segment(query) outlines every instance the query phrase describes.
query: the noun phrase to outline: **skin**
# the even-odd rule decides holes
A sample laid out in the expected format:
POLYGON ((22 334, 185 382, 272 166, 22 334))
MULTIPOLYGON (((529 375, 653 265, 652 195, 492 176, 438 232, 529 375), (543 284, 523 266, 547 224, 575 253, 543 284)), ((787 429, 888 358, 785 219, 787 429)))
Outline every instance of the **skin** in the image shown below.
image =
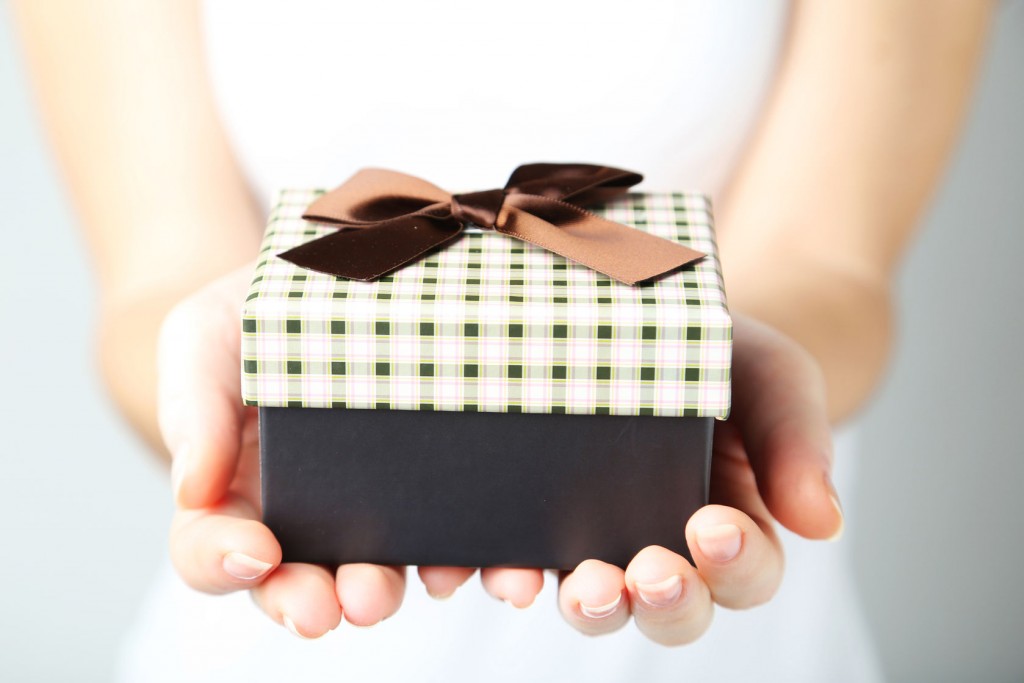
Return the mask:
MULTIPOLYGON (((624 570, 591 559, 561 578, 559 608, 569 625, 592 636, 614 631, 630 621, 651 640, 671 646, 694 641, 708 628, 715 605, 746 609, 771 599, 782 577, 783 559, 775 522, 811 540, 837 537, 843 516, 831 484, 831 424, 862 406, 881 375, 891 337, 891 280, 916 219, 939 175, 962 118, 990 14, 988 3, 951 0, 865 1, 857 3, 796 2, 785 55, 770 102, 718 210, 720 245, 735 321, 734 412, 715 435, 712 501, 685 523, 694 563, 656 545, 642 550, 624 570)), ((177 510, 171 529, 171 557, 186 583, 211 593, 249 590, 266 614, 302 637, 320 637, 344 619, 370 626, 398 611, 406 585, 406 569, 354 564, 331 570, 314 565, 280 564, 280 546, 259 518, 255 414, 239 404, 237 307, 247 284, 263 225, 217 118, 202 57, 197 6, 190 2, 112 0, 36 2, 22 0, 12 3, 40 106, 93 255, 100 285, 99 359, 109 390, 129 420, 157 452, 171 453, 177 510)), ((520 608, 531 604, 544 583, 540 570, 484 569, 479 574, 487 592, 520 608)), ((472 569, 428 567, 417 571, 432 596, 448 596, 474 574, 472 569)))

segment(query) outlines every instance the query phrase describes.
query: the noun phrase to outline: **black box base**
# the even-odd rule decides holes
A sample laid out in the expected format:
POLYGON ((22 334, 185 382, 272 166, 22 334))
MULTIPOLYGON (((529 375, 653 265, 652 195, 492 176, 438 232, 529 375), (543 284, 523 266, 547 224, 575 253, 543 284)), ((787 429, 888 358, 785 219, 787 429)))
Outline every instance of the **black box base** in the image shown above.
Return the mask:
POLYGON ((264 521, 281 541, 285 560, 336 565, 353 562, 406 565, 505 566, 571 569, 584 559, 595 558, 624 567, 640 549, 655 543, 688 556, 683 528, 690 515, 707 502, 713 418, 688 418, 286 408, 260 408, 261 462, 264 521))

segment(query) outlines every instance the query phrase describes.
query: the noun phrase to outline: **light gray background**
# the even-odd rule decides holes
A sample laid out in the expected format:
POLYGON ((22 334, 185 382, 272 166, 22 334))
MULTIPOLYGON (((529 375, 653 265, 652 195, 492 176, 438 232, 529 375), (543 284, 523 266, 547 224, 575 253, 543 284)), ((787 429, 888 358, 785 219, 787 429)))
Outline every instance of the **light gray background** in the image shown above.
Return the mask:
MULTIPOLYGON (((921 239, 906 264, 899 286, 903 325, 889 376, 864 419, 860 501, 851 536, 858 576, 888 674, 896 681, 1024 681, 1024 502, 1024 449, 1020 441, 1024 363, 1021 359, 1024 289, 1018 266, 1024 253, 1024 3, 1002 5, 968 129, 925 222, 921 239)), ((164 552, 170 504, 162 469, 118 421, 92 367, 93 287, 82 244, 35 120, 4 5, 0 13, 0 184, 4 251, 0 257, 0 425, 0 607, 0 681, 103 681, 110 678, 116 646, 164 552)))

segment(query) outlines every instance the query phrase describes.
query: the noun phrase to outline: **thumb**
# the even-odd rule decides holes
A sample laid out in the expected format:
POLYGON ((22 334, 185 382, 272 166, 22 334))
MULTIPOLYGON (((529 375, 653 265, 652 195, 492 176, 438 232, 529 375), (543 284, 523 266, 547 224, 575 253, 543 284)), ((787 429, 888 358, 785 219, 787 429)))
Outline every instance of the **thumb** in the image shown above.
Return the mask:
POLYGON ((172 455, 172 479, 177 505, 186 508, 206 507, 217 503, 227 492, 236 470, 241 444, 245 413, 240 397, 240 329, 239 312, 247 281, 247 273, 239 271, 214 282, 177 305, 169 314, 162 325, 158 349, 158 417, 163 438, 172 455))
POLYGON ((831 428, 828 417, 824 379, 813 357, 798 344, 772 328, 748 318, 737 316, 734 329, 735 337, 733 366, 734 406, 730 421, 735 421, 756 478, 759 492, 774 518, 793 532, 812 539, 838 538, 843 528, 842 511, 831 480, 832 456, 831 428))

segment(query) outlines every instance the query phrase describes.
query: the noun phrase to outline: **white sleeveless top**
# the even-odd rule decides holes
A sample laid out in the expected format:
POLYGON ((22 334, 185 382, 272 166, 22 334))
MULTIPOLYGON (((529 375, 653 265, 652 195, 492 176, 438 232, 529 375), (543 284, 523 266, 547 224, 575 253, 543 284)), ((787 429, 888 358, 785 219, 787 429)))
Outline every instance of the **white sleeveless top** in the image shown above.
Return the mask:
POLYGON ((778 0, 752 3, 663 0, 519 0, 503 3, 474 0, 380 0, 369 2, 213 0, 206 3, 207 49, 213 84, 230 137, 252 182, 265 195, 280 186, 338 184, 363 165, 383 166, 419 175, 453 191, 501 187, 516 165, 529 161, 586 161, 630 168, 646 175, 645 190, 700 189, 714 193, 721 188, 756 117, 774 73, 786 23, 786 4, 778 0))
MULTIPOLYGON (((787 5, 780 0, 751 3, 685 0, 520 0, 500 4, 478 0, 379 0, 371 2, 212 0, 204 6, 208 59, 221 113, 244 170, 265 202, 279 186, 335 186, 363 165, 388 167, 418 175, 455 192, 501 186, 517 164, 532 161, 586 161, 637 170, 647 177, 640 190, 700 189, 716 195, 723 187, 756 120, 776 68, 786 26, 787 5)), ((744 613, 719 610, 708 634, 691 646, 671 650, 650 643, 630 625, 615 634, 593 640, 564 625, 556 606, 557 581, 551 574, 533 607, 520 612, 488 597, 474 580, 444 603, 432 601, 412 573, 404 605, 395 617, 369 630, 345 625, 316 642, 302 642, 262 615, 245 594, 211 598, 188 590, 168 567, 154 589, 125 650, 121 676, 126 681, 386 680, 467 681, 653 681, 657 680, 868 681, 879 678, 845 566, 845 544, 806 543, 783 531, 789 566, 782 590, 770 604, 744 613)), ((836 445, 840 469, 849 465, 851 444, 846 436, 836 445)), ((849 486, 840 470, 836 482, 849 508, 849 486)))

